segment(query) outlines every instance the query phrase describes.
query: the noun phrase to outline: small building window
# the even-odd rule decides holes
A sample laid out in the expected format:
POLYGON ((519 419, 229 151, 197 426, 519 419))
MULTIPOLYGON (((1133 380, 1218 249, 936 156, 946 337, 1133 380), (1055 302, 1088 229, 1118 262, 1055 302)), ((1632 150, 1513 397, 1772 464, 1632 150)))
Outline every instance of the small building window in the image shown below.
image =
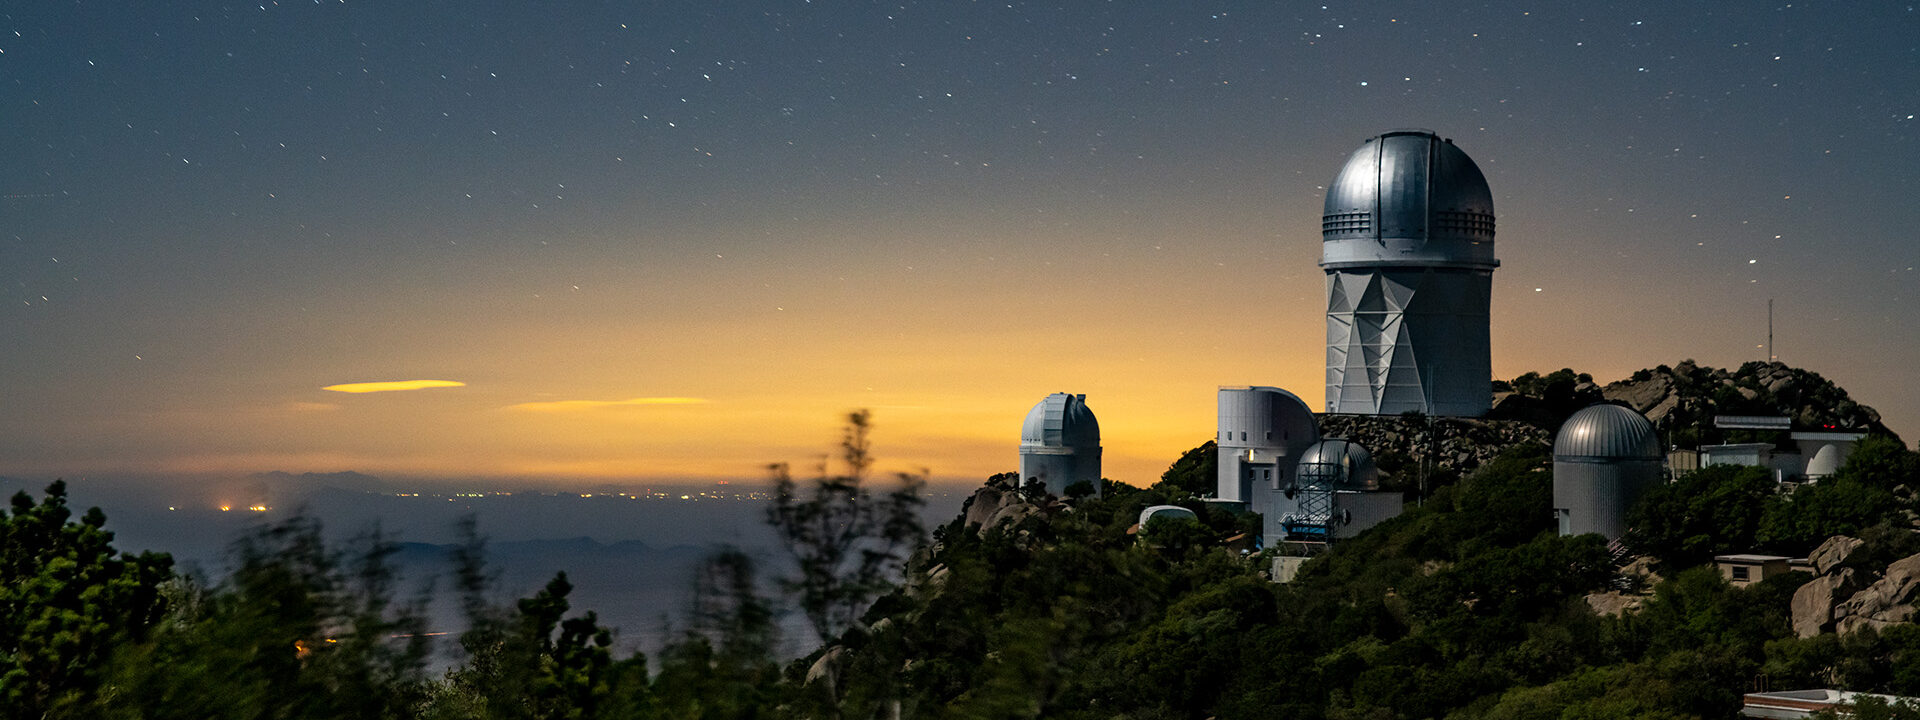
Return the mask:
POLYGON ((1730 568, 1731 574, 1731 579, 1735 581, 1748 581, 1750 578, 1749 572, 1750 568, 1743 566, 1735 566, 1730 568))
POLYGON ((1240 441, 1247 441, 1247 433, 1243 431, 1240 434, 1240 441))
POLYGON ((1272 431, 1266 431, 1265 435, 1265 439, 1269 441, 1273 440, 1273 435, 1272 431))

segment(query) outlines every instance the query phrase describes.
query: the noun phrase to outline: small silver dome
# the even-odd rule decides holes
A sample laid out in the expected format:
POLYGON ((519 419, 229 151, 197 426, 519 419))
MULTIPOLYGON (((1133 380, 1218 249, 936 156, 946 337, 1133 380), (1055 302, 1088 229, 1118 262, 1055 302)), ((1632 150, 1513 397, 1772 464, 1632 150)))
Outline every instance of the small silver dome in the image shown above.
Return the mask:
POLYGON ((1372 138, 1355 151, 1328 187, 1323 212, 1323 267, 1334 268, 1367 265, 1451 266, 1490 269, 1499 266, 1493 255, 1494 213, 1490 189, 1475 162, 1451 142, 1425 130, 1397 130, 1372 138))
POLYGON ((1629 408, 1608 404, 1592 405, 1575 413, 1560 427, 1553 449, 1555 460, 1585 459, 1590 460, 1658 460, 1664 457, 1654 426, 1645 417, 1629 408))
POLYGON ((1031 409, 1024 422, 1021 437, 1022 451, 1045 448, 1098 448, 1100 435, 1097 420, 1084 402, 1085 396, 1065 393, 1053 393, 1031 409))
POLYGON ((1321 484, 1344 490, 1373 490, 1378 488, 1379 475, 1377 467, 1365 447, 1349 440, 1335 438, 1323 440, 1310 446, 1301 454, 1298 466, 1298 481, 1307 484, 1321 484))

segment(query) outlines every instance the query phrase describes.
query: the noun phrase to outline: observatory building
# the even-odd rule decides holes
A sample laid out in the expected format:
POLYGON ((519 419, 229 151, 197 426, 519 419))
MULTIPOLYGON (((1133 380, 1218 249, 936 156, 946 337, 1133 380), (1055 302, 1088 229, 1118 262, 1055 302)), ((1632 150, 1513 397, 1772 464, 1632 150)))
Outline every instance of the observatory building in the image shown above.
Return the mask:
POLYGON ((1304 402, 1287 390, 1265 386, 1232 386, 1219 388, 1217 486, 1214 500, 1263 514, 1263 536, 1269 545, 1282 541, 1323 542, 1350 537, 1402 511, 1401 492, 1378 492, 1378 472, 1368 451, 1357 443, 1339 439, 1322 439, 1314 414, 1304 402))
POLYGON ((1571 415, 1559 430, 1553 446, 1553 500, 1560 536, 1598 533, 1612 540, 1626 533, 1626 514, 1642 494, 1664 482, 1663 456, 1655 428, 1646 418, 1628 407, 1606 404, 1590 406, 1571 415))
POLYGON ((1371 138, 1353 153, 1328 188, 1324 206, 1322 267, 1327 275, 1327 412, 1389 415, 1412 411, 1449 416, 1480 416, 1490 407, 1489 302, 1492 272, 1499 264, 1494 255, 1494 211, 1489 187, 1476 164, 1450 141, 1424 130, 1402 130, 1371 138))
POLYGON ((1320 439, 1318 425, 1310 408, 1294 394, 1276 387, 1258 386, 1220 387, 1218 394, 1218 427, 1217 500, 1246 504, 1250 508, 1261 512, 1265 492, 1288 486, 1301 452, 1320 439))
POLYGON ((1268 540, 1327 541, 1349 538, 1402 512, 1405 503, 1401 492, 1379 490, 1379 474, 1370 453, 1360 444, 1345 439, 1331 438, 1309 445, 1299 456, 1293 482, 1272 499, 1263 530, 1268 540))
POLYGON ((1020 446, 1020 475, 1023 483, 1036 479, 1042 482, 1048 492, 1056 496, 1065 496, 1067 488, 1081 482, 1089 482, 1095 496, 1100 496, 1102 488, 1100 436, 1097 420, 1085 403, 1085 395, 1055 393, 1046 397, 1029 412, 1023 424, 1020 446))

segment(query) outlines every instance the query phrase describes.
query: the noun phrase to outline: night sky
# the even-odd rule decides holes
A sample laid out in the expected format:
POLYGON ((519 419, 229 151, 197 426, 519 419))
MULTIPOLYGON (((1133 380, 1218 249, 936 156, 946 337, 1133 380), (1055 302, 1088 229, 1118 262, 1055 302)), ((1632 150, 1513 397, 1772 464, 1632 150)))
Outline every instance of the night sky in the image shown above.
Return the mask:
POLYGON ((35 476, 360 471, 388 477, 586 480, 759 477, 765 462, 809 463, 832 444, 841 412, 873 408, 881 466, 967 480, 1014 468, 1020 420, 1048 392, 1083 392, 1101 421, 1109 477, 1142 485, 1213 431, 1217 385, 1278 384, 1317 406, 1324 391, 1324 273, 1317 267, 1323 187, 1362 140, 1390 129, 1419 126, 1453 139, 1488 175, 1499 219, 1492 335, 1496 376, 1571 366, 1604 381, 1687 358, 1723 367, 1766 358, 1767 299, 1776 300, 1776 355, 1840 383, 1910 439, 1920 433, 1920 333, 1915 330, 1920 258, 1920 19, 1902 3, 1316 3, 408 2, 160 3, 34 0, 0 8, 0 473, 35 476), (352 383, 440 380, 443 387, 354 393, 352 383))

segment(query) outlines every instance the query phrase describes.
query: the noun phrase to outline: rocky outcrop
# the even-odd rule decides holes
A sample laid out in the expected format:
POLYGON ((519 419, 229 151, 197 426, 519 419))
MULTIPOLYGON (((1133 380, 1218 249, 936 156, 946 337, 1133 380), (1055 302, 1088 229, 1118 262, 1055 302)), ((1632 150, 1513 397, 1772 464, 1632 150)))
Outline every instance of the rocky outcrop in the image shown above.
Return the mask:
POLYGON ((1585 600, 1589 607, 1596 615, 1618 617, 1624 614, 1637 611, 1648 597, 1644 594, 1614 591, 1586 595, 1585 600))
POLYGON ((1793 629, 1800 638, 1808 638, 1834 629, 1834 617, 1836 605, 1848 598, 1859 589, 1857 575, 1852 569, 1842 569, 1834 574, 1817 576, 1800 587, 1794 595, 1791 604, 1791 620, 1793 629))
POLYGON ((1628 405, 1659 426, 1664 419, 1672 427, 1701 427, 1711 431, 1713 415, 1778 415, 1790 417, 1796 426, 1846 429, 1888 434, 1877 411, 1852 401, 1844 390, 1815 373, 1778 363, 1749 362, 1734 370, 1706 367, 1689 360, 1676 365, 1638 371, 1629 379, 1607 384, 1600 393, 1607 400, 1628 405))
MULTIPOLYGON (((1612 383, 1602 389, 1602 395, 1606 400, 1622 403, 1658 422, 1655 409, 1667 404, 1669 411, 1679 396, 1674 392, 1673 376, 1669 374, 1650 375, 1643 381, 1623 381, 1612 383)), ((1665 413, 1658 413, 1663 418, 1665 413)))
POLYGON ((1920 598, 1920 553, 1898 560, 1873 577, 1849 563, 1865 545, 1861 540, 1844 536, 1835 536, 1822 543, 1808 558, 1816 576, 1796 590, 1791 603, 1791 624, 1797 635, 1806 638, 1831 631, 1843 634, 1870 627, 1876 629, 1912 621, 1915 615, 1915 601, 1920 598))
POLYGON ((1808 555, 1808 559, 1816 575, 1825 576, 1844 563, 1859 549, 1864 546, 1864 541, 1846 536, 1834 536, 1824 542, 1808 555))
POLYGON ((1015 490, 990 483, 975 491, 974 495, 968 500, 964 515, 964 524, 969 527, 986 525, 997 514, 1006 508, 1019 503, 1023 500, 1015 490))
POLYGON ((1655 559, 1651 556, 1638 556, 1619 568, 1613 587, 1609 591, 1592 593, 1585 596, 1586 603, 1595 614, 1616 617, 1636 611, 1651 597, 1650 589, 1661 582, 1663 578, 1653 570, 1655 559))
POLYGON ((1920 555, 1915 555, 1893 562, 1880 579, 1834 608, 1836 631, 1843 634, 1867 627, 1880 628, 1910 621, 1914 614, 1913 600, 1920 589, 1920 555))
POLYGON ((1017 476, 1010 473, 991 477, 962 504, 962 525, 983 537, 993 530, 1005 527, 1011 528, 1032 517, 1053 515, 1072 512, 1071 502, 1045 495, 1035 496, 1020 491, 1016 486, 1017 476))
POLYGON ((804 684, 811 685, 823 681, 829 689, 837 693, 839 675, 846 660, 847 652, 845 646, 835 645, 826 650, 809 669, 804 680, 804 684))
POLYGON ((1437 469, 1466 473, 1483 465, 1508 449, 1525 444, 1546 445, 1550 440, 1551 434, 1536 425, 1521 421, 1458 418, 1416 418, 1393 416, 1327 415, 1320 418, 1322 436, 1352 440, 1368 448, 1387 475, 1398 474, 1420 466, 1430 455, 1437 469))

